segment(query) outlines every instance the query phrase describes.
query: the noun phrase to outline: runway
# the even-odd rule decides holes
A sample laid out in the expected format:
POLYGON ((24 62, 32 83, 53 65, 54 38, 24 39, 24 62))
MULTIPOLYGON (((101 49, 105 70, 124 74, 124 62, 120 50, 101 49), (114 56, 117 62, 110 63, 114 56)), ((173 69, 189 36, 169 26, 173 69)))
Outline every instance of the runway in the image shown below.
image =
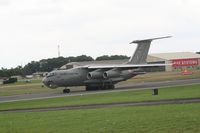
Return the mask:
POLYGON ((112 90, 108 90, 92 91, 75 91, 71 93, 67 94, 63 94, 62 92, 50 92, 46 93, 28 94, 19 95, 9 96, 0 96, 0 103, 11 102, 20 101, 31 100, 42 99, 53 98, 71 96, 89 95, 94 94, 100 94, 114 92, 119 92, 135 90, 141 90, 159 88, 169 87, 178 86, 191 85, 196 84, 200 84, 200 79, 188 79, 186 80, 181 80, 167 81, 155 82, 139 83, 135 84, 131 83, 126 84, 116 85, 116 89, 112 90))
POLYGON ((66 106, 52 107, 33 108, 23 109, 16 109, 0 110, 0 113, 16 113, 33 112, 40 112, 53 111, 70 110, 88 109, 93 109, 106 108, 121 107, 138 106, 154 106, 170 104, 185 104, 196 103, 200 103, 200 98, 190 98, 186 99, 181 99, 165 100, 151 101, 133 102, 127 102, 117 103, 99 104, 81 105, 66 106))

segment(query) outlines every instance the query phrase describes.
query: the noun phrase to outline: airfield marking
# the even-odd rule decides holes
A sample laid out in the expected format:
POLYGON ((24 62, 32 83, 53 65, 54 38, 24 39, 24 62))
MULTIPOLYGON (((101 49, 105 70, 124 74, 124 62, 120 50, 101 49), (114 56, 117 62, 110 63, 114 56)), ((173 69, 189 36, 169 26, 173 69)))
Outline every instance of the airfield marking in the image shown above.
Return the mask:
POLYGON ((33 112, 40 112, 53 111, 70 110, 90 109, 108 108, 119 107, 139 106, 156 106, 170 104, 187 104, 196 103, 200 103, 200 98, 190 98, 186 99, 180 99, 162 100, 152 101, 134 102, 128 102, 114 103, 102 104, 98 104, 80 105, 65 106, 51 107, 36 108, 22 109, 16 109, 0 110, 0 113, 16 113, 33 112))

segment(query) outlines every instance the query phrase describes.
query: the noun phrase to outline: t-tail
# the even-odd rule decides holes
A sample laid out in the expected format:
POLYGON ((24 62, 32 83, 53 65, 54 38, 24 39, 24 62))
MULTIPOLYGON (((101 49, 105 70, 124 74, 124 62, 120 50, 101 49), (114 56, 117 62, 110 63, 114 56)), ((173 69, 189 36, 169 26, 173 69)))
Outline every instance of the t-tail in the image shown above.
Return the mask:
POLYGON ((155 40, 160 39, 169 38, 172 36, 165 36, 167 37, 152 38, 151 39, 137 40, 133 41, 129 44, 136 43, 137 45, 137 47, 133 55, 130 59, 127 64, 146 64, 146 61, 150 46, 152 41, 155 40))

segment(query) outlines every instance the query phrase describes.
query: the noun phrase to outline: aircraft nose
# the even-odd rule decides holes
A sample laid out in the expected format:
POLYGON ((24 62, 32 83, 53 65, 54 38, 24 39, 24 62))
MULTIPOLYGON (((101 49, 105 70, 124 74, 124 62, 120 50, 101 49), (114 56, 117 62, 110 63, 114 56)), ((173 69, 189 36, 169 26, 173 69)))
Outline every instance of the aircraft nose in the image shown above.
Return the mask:
POLYGON ((42 80, 43 84, 47 85, 47 78, 45 76, 42 80))
POLYGON ((52 81, 45 77, 42 79, 43 84, 48 87, 53 89, 58 87, 57 86, 53 81, 52 81))

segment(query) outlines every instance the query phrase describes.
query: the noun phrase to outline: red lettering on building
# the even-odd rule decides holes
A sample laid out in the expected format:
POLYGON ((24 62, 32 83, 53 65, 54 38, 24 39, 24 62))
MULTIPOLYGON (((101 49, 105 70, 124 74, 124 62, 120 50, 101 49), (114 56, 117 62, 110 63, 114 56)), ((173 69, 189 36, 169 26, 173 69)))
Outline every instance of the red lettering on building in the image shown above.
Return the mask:
POLYGON ((185 67, 194 66, 198 66, 199 62, 198 63, 198 59, 180 59, 176 60, 172 60, 172 66, 175 67, 185 67))

